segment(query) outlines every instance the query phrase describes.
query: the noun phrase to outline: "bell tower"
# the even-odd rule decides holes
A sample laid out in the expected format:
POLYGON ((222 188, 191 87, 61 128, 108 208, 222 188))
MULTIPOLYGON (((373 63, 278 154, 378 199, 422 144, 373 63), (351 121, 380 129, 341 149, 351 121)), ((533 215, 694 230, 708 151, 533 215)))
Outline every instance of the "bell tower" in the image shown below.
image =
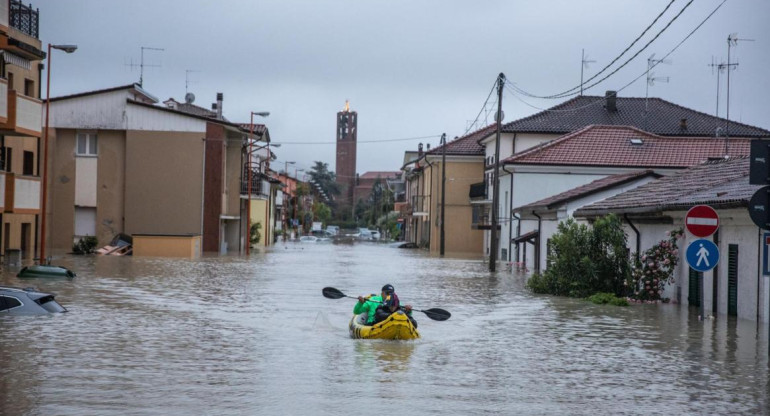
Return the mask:
POLYGON ((341 186, 341 197, 340 205, 354 206, 353 196, 355 186, 356 166, 357 119, 357 112, 350 110, 349 102, 346 101, 344 109, 337 113, 336 144, 336 180, 341 186))

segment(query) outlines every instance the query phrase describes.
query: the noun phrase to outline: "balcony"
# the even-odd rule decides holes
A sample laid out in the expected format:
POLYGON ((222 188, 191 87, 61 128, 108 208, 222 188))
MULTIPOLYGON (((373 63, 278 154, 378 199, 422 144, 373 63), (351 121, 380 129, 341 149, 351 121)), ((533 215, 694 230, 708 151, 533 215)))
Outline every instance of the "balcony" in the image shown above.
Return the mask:
MULTIPOLYGON (((491 230, 492 228, 490 213, 491 209, 486 206, 477 205, 472 207, 472 215, 471 228, 479 230, 491 230)), ((500 225, 498 222, 497 229, 500 230, 500 225)))
POLYGON ((38 39, 39 31, 39 10, 23 4, 21 1, 15 0, 10 0, 9 20, 10 26, 31 37, 38 39))
MULTIPOLYGON (((263 174, 257 170, 252 170, 251 177, 251 196, 254 197, 254 196, 267 198, 270 189, 270 185, 264 174, 263 174)), ((243 179, 241 182, 241 195, 245 196, 249 194, 248 177, 248 171, 244 169, 243 179)))
POLYGON ((0 78, 0 123, 6 123, 8 120, 8 101, 9 97, 8 92, 8 82, 5 78, 0 78))
MULTIPOLYGON (((20 136, 41 137, 42 133, 42 103, 40 100, 22 95, 13 90, 9 90, 7 95, 3 95, 7 100, 7 116, 5 121, 0 124, 0 134, 20 136)), ((7 88, 7 82, 1 88, 7 88)), ((0 113, 0 121, 2 119, 0 113)))
POLYGON ((41 182, 40 178, 34 177, 16 175, 12 173, 0 172, 0 204, 3 212, 8 213, 37 214, 40 210, 40 202, 41 182))

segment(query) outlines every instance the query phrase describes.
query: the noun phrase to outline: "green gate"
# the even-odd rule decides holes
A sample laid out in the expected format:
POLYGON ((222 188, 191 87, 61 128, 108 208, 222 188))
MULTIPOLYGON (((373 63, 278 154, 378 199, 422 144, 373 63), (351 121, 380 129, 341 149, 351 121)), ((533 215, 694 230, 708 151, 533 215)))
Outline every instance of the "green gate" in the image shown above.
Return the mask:
POLYGON ((693 306, 700 307, 700 286, 702 282, 703 273, 695 270, 689 267, 689 277, 688 300, 688 305, 693 306))
POLYGON ((728 288, 727 292, 728 296, 728 315, 737 316, 737 298, 738 280, 737 282, 738 274, 738 244, 730 244, 728 250, 728 266, 727 270, 728 274, 728 288))

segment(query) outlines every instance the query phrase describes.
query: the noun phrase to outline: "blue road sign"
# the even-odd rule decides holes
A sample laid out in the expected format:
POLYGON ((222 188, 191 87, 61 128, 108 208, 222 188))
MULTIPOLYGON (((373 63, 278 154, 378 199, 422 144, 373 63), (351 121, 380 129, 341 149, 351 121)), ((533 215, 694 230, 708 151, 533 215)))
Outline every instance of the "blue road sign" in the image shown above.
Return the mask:
POLYGON ((699 272, 705 272, 714 268, 719 263, 719 249, 712 241, 704 239, 698 239, 689 244, 686 251, 686 258, 687 262, 691 268, 699 272))

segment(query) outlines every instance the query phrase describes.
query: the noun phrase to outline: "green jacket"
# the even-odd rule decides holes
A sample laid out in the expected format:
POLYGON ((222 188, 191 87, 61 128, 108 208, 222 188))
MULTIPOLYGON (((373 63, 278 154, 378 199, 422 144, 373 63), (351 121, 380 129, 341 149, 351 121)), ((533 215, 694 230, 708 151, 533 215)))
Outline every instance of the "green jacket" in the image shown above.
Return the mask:
POLYGON ((382 297, 379 295, 374 295, 374 294, 366 297, 367 301, 363 303, 357 302, 353 309, 353 313, 357 315, 366 312, 368 313, 367 324, 372 324, 375 319, 375 312, 377 308, 381 305, 382 301, 382 297))

